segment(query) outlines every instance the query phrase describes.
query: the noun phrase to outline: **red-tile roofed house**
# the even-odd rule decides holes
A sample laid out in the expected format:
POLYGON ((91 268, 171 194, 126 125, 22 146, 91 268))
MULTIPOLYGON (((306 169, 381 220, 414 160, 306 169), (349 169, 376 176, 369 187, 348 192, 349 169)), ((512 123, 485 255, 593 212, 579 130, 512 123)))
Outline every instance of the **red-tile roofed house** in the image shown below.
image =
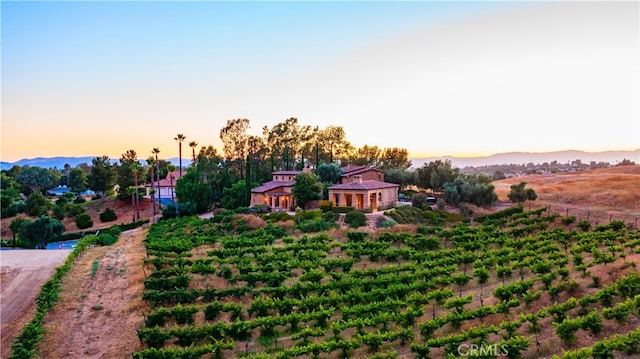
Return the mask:
POLYGON ((303 171, 276 171, 272 173, 272 181, 266 182, 260 186, 252 189, 251 194, 250 206, 252 207, 256 205, 265 205, 271 207, 273 211, 279 209, 287 211, 296 206, 295 197, 292 193, 292 189, 295 184, 295 177, 303 171))
MULTIPOLYGON (((180 171, 174 171, 168 172, 166 178, 158 181, 154 181, 153 188, 156 192, 154 196, 156 200, 161 199, 163 204, 170 203, 172 198, 175 199, 175 187, 177 179, 180 178, 180 171)), ((150 194, 151 184, 146 184, 147 196, 151 195, 150 194)), ((186 174, 185 170, 182 175, 186 174)))
POLYGON ((332 186, 328 188, 329 194, 329 200, 333 202, 334 206, 343 207, 352 207, 358 210, 368 210, 375 211, 390 208, 397 205, 399 185, 391 183, 384 182, 384 172, 374 168, 363 166, 349 166, 341 168, 343 173, 341 177, 341 183, 332 186))

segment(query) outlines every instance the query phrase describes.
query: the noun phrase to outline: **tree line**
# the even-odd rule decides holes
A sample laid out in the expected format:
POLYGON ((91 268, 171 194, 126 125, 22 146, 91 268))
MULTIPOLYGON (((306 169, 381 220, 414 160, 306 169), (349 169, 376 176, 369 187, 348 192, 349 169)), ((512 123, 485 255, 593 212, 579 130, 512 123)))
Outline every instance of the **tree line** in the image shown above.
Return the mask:
MULTIPOLYGON (((180 177, 176 178, 175 189, 178 204, 169 206, 169 214, 202 212, 217 207, 233 209, 249 205, 251 189, 271 179, 272 172, 279 170, 302 170, 308 167, 315 178, 305 179, 306 189, 299 191, 299 195, 314 199, 327 199, 328 187, 340 181, 341 168, 348 165, 373 167, 384 171, 386 182, 398 184, 402 191, 408 191, 409 195, 426 190, 439 193, 444 202, 451 204, 471 203, 479 206, 492 205, 497 200, 490 176, 479 174, 464 174, 447 160, 437 160, 412 170, 407 150, 399 147, 383 148, 373 145, 355 146, 346 139, 346 134, 342 126, 329 126, 323 129, 317 126, 301 125, 296 118, 290 118, 269 128, 265 125, 260 136, 249 135, 250 120, 241 118, 229 120, 219 133, 223 148, 220 152, 213 145, 202 145, 198 150, 198 143, 180 132, 174 139, 178 145, 180 177), (183 166, 183 142, 191 148, 191 162, 183 166), (320 191, 317 196, 306 193, 309 189, 320 191)), ((140 188, 146 184, 151 184, 152 199, 156 190, 154 186, 177 168, 168 161, 161 158, 162 151, 156 147, 149 150, 147 157, 141 156, 133 149, 126 150, 116 162, 106 155, 94 157, 90 164, 81 164, 74 168, 66 164, 63 169, 29 166, 15 166, 1 173, 1 197, 2 217, 10 217, 26 209, 25 199, 33 193, 45 194, 47 189, 65 184, 74 194, 92 188, 97 197, 114 196, 139 208, 140 188)))

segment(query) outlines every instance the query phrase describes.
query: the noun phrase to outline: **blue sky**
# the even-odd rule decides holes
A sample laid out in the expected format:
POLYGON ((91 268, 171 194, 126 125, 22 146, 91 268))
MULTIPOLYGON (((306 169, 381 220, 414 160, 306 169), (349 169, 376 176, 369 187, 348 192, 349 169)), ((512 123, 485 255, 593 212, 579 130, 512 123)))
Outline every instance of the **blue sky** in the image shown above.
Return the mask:
POLYGON ((637 2, 419 2, 89 2, 1 2, 2 26, 2 161, 41 156, 118 156, 132 148, 144 159, 155 146, 167 157, 177 157, 176 133, 182 133, 202 145, 213 145, 220 150, 219 130, 232 118, 249 118, 253 135, 290 117, 313 126, 343 126, 348 140, 358 147, 364 144, 407 148, 411 156, 470 156, 512 151, 540 152, 571 149, 590 151, 634 149, 640 147, 640 80, 639 7, 637 2))

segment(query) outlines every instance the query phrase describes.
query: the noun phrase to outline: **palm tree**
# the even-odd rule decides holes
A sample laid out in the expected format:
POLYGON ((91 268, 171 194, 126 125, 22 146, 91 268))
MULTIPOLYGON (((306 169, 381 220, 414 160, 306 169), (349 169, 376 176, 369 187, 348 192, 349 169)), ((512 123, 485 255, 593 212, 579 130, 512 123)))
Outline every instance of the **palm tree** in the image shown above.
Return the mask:
POLYGON ((173 139, 179 142, 179 174, 181 178, 182 176, 182 143, 186 138, 187 137, 182 134, 177 134, 177 136, 173 139))
POLYGON ((134 176, 135 190, 135 195, 136 215, 136 220, 140 220, 140 208, 139 204, 138 183, 138 173, 140 166, 138 162, 136 161, 137 162, 133 162, 131 167, 133 171, 134 176))
POLYGON ((155 199, 154 194, 155 196, 154 183, 154 170, 155 160, 153 156, 151 156, 146 159, 150 171, 151 191, 151 195, 153 211, 153 215, 155 216, 156 214, 155 199))
POLYGON ((173 180, 174 178, 172 173, 175 169, 175 166, 173 165, 168 165, 168 169, 171 183, 171 199, 172 203, 175 203, 174 199, 173 180))
POLYGON ((160 183, 160 179, 159 178, 160 174, 159 167, 158 154, 161 151, 157 148, 153 148, 152 152, 155 156, 156 172, 156 177, 158 184, 158 202, 161 208, 162 205, 161 202, 160 183))
POLYGON ((192 149, 193 165, 195 168, 196 164, 196 160, 195 149, 198 144, 194 141, 190 141, 192 142, 189 142, 189 145, 192 149))

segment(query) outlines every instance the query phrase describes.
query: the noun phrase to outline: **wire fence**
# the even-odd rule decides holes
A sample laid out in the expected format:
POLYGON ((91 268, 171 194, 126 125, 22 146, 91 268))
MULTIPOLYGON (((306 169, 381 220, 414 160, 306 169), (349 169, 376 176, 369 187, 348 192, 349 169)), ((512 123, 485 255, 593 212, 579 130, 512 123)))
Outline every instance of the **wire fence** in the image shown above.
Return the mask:
POLYGON ((640 213, 623 213, 612 211, 595 210, 578 208, 573 208, 557 205, 548 205, 548 213, 557 213, 565 218, 572 217, 576 218, 576 223, 587 221, 593 225, 606 224, 615 221, 621 221, 626 224, 627 228, 638 229, 638 222, 640 218, 640 213))

